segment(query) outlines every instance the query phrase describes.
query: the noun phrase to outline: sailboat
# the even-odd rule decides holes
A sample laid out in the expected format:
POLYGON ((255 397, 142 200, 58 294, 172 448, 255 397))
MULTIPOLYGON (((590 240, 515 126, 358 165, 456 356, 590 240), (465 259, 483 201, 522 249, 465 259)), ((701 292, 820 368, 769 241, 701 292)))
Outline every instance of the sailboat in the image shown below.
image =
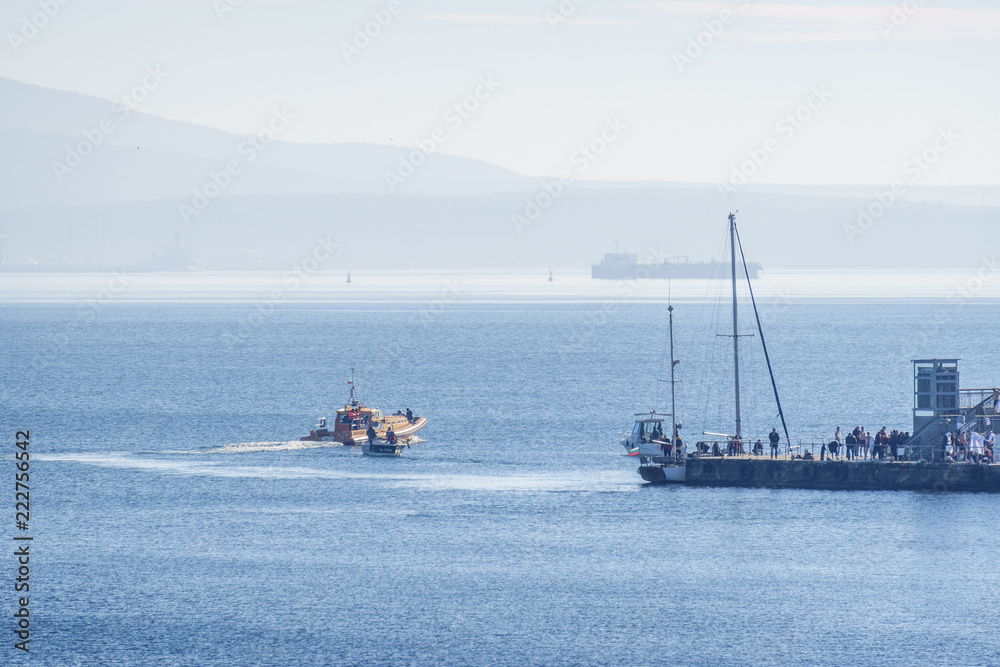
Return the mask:
POLYGON ((675 369, 679 362, 676 358, 674 350, 673 321, 673 306, 668 304, 671 365, 671 406, 670 419, 672 426, 669 441, 665 440, 662 426, 665 416, 654 411, 650 413, 637 413, 632 433, 622 443, 631 455, 638 455, 640 459, 639 475, 646 481, 656 484, 671 482, 684 482, 686 473, 685 456, 685 446, 679 436, 681 424, 677 418, 675 369))
MULTIPOLYGON (((632 434, 622 441, 630 456, 640 456, 639 475, 650 483, 683 482, 686 477, 685 452, 678 436, 680 424, 676 417, 675 368, 679 361, 675 358, 673 338, 673 306, 667 305, 670 316, 671 381, 671 421, 673 425, 671 443, 665 442, 662 437, 662 415, 654 413, 637 414, 632 434)), ((737 247, 745 275, 749 276, 734 213, 729 213, 729 222, 732 292, 735 413, 735 433, 728 434, 703 431, 704 434, 723 438, 737 451, 741 449, 743 440, 739 373, 739 346, 737 286, 737 247)), ((786 442, 790 442, 786 425, 751 284, 748 277, 748 289, 779 415, 785 435, 786 442)), ((701 456, 704 452, 699 442, 699 448, 692 456, 701 456)))

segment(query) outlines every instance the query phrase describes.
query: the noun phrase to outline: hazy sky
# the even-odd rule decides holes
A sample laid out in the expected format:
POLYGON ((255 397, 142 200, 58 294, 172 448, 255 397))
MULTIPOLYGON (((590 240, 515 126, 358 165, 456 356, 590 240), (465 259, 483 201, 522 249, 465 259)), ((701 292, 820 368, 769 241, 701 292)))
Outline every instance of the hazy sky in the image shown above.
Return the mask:
POLYGON ((280 105, 297 114, 282 139, 304 142, 360 142, 413 145, 442 128, 446 138, 435 147, 444 152, 483 159, 531 175, 552 175, 570 167, 580 146, 598 138, 611 120, 620 130, 605 135, 615 139, 587 170, 587 178, 705 182, 726 181, 751 152, 762 159, 753 182, 862 184, 886 183, 903 176, 907 159, 933 147, 936 137, 950 126, 953 140, 922 173, 920 185, 999 184, 1000 9, 993 0, 887 2, 613 2, 598 0, 530 0, 385 0, 357 2, 274 0, 61 0, 5 0, 0 9, 0 77, 114 99, 141 82, 145 68, 159 65, 170 77, 139 107, 145 112, 239 132, 257 132, 280 105), (366 46, 355 34, 373 20, 373 11, 392 18, 366 46), (23 24, 48 4, 54 16, 34 34, 23 24), (446 113, 478 89, 481 100, 470 100, 468 118, 446 113), (500 83, 493 92, 477 83, 483 78, 500 83), (781 120, 798 111, 799 121, 781 120))

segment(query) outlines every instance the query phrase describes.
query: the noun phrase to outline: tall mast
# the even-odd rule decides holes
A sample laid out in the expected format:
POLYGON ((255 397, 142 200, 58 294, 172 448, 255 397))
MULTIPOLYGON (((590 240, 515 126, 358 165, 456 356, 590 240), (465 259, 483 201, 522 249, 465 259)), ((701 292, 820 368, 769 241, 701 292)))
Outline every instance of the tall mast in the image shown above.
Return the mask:
POLYGON ((729 219, 730 225, 731 247, 732 291, 733 323, 734 363, 735 393, 735 407, 736 425, 735 438, 741 439, 740 391, 739 377, 738 318, 736 283, 736 271, 735 214, 729 213, 729 219))
POLYGON ((777 407, 782 424, 788 444, 791 445, 790 439, 780 400, 774 375, 765 341, 761 322, 759 316, 750 279, 747 270, 745 256, 743 252, 741 241, 737 231, 737 238, 741 255, 742 264, 747 275, 748 283, 748 290, 755 316, 758 331, 760 335, 762 348, 767 365, 777 407))
POLYGON ((675 444, 677 437, 677 424, 675 390, 675 367, 679 362, 675 359, 674 350, 673 321, 673 306, 668 304, 669 320, 670 350, 671 362, 671 414, 673 426, 671 444, 675 444))
POLYGON ((355 405, 358 403, 355 399, 355 382, 354 378, 355 374, 355 369, 351 367, 351 379, 349 383, 350 387, 350 405, 355 405))

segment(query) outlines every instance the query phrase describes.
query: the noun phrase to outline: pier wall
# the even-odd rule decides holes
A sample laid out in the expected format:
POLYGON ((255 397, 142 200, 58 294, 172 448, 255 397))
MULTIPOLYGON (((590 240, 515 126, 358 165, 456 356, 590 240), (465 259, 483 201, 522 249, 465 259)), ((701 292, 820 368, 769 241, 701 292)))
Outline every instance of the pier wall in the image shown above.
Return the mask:
POLYGON ((983 491, 1000 492, 1000 465, 985 465, 932 463, 819 461, 752 459, 735 459, 702 458, 687 460, 685 482, 690 485, 843 490, 917 490, 941 492, 952 491, 983 491))

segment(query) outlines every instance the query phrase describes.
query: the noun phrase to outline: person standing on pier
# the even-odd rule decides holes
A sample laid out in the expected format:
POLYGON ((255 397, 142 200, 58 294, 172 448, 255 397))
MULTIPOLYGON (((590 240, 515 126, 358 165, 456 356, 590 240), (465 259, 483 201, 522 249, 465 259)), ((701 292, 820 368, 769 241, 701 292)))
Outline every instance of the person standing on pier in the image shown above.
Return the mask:
POLYGON ((960 461, 968 459, 968 440, 965 432, 960 430, 957 440, 957 448, 958 456, 956 460, 960 461))
POLYGON ((769 436, 771 454, 771 458, 774 459, 778 458, 778 445, 780 438, 775 426, 769 436))
POLYGON ((838 426, 835 432, 834 438, 828 445, 829 459, 834 460, 839 459, 840 448, 842 444, 842 436, 840 427, 838 426))

